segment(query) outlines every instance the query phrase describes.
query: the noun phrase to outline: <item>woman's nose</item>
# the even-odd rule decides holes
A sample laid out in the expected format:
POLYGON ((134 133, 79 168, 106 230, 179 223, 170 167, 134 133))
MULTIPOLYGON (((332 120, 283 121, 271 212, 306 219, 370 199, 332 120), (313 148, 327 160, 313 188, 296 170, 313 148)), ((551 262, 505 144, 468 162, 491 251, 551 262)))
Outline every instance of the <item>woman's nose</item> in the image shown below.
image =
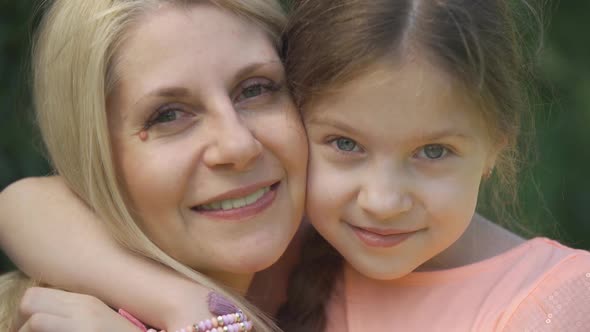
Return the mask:
POLYGON ((233 108, 231 112, 218 116, 215 120, 215 125, 211 128, 211 132, 214 137, 212 144, 208 147, 203 156, 205 164, 211 168, 229 168, 237 170, 246 170, 261 156, 263 149, 261 144, 233 108))

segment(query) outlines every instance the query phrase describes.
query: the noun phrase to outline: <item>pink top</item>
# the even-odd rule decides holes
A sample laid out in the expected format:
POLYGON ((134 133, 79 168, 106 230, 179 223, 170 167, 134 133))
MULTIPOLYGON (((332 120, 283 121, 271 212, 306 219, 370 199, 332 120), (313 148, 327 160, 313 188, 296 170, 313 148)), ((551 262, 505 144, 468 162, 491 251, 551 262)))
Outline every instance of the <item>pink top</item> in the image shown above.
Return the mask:
POLYGON ((535 238, 498 256, 469 265, 452 269, 428 272, 414 272, 400 279, 388 281, 372 280, 347 267, 335 289, 327 307, 328 321, 327 332, 401 331, 562 331, 575 332, 590 331, 590 252, 572 249, 545 238, 535 238))

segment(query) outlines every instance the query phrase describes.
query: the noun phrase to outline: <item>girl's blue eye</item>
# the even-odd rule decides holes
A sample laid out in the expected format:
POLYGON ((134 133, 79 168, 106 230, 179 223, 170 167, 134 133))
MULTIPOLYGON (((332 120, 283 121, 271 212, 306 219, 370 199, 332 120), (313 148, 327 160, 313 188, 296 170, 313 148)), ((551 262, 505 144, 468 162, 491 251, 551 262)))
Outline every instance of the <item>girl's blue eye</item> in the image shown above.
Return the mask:
POLYGON ((425 146, 418 152, 418 156, 421 158, 427 158, 425 159, 435 160, 440 159, 446 156, 448 152, 448 149, 442 145, 438 144, 431 144, 425 146))
POLYGON ((353 140, 345 137, 341 137, 336 139, 335 138, 334 143, 335 143, 337 148, 340 150, 347 152, 352 152, 358 149, 359 148, 357 143, 353 140))

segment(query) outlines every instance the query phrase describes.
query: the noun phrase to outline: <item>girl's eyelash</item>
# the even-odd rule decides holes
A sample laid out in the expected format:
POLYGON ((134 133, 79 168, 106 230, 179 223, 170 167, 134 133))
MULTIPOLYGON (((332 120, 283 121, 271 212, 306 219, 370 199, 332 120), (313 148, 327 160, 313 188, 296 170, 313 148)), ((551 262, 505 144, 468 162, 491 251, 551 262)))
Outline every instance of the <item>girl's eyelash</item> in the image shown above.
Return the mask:
POLYGON ((442 155, 438 158, 420 158, 426 160, 429 162, 433 162, 443 160, 448 158, 453 155, 456 155, 454 148, 444 144, 428 144, 419 148, 414 154, 414 156, 416 156, 422 153, 426 153, 424 151, 427 147, 431 147, 434 146, 439 147, 443 149, 442 155))
POLYGON ((349 155, 358 153, 360 151, 348 151, 338 148, 333 145, 339 140, 344 139, 355 143, 355 148, 357 148, 361 150, 361 152, 364 151, 363 147, 356 141, 350 138, 342 136, 333 136, 331 137, 327 137, 325 140, 326 143, 330 145, 337 150, 338 153, 349 155))

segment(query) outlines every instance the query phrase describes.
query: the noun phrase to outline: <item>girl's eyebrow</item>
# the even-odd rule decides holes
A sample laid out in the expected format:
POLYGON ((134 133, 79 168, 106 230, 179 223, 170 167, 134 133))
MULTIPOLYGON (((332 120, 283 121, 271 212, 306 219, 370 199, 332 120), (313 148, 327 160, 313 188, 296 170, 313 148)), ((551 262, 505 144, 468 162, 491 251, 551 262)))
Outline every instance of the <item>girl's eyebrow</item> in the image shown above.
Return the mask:
POLYGON ((325 126, 329 126, 340 130, 358 136, 362 135, 361 131, 347 124, 337 120, 333 119, 318 117, 312 117, 306 122, 309 124, 325 126))
POLYGON ((473 136, 448 128, 450 129, 445 129, 429 132, 425 132, 417 135, 409 140, 424 141, 433 141, 440 140, 444 138, 456 138, 464 140, 469 140, 473 139, 473 136))
MULTIPOLYGON (((408 144, 418 142, 424 142, 437 141, 445 139, 459 139, 463 141, 468 142, 475 140, 474 136, 459 131, 453 128, 445 128, 440 130, 428 131, 424 131, 416 135, 403 138, 400 144, 408 144)), ((329 126, 353 135, 357 137, 362 137, 363 135, 362 131, 350 125, 335 119, 325 118, 319 116, 311 117, 307 122, 308 124, 324 126, 329 126)))
POLYGON ((459 144, 472 146, 475 143, 476 137, 472 135, 459 131, 453 128, 438 129, 440 130, 426 131, 420 132, 414 135, 409 135, 401 139, 397 144, 404 146, 422 145, 432 143, 442 143, 443 141, 452 140, 459 144))

